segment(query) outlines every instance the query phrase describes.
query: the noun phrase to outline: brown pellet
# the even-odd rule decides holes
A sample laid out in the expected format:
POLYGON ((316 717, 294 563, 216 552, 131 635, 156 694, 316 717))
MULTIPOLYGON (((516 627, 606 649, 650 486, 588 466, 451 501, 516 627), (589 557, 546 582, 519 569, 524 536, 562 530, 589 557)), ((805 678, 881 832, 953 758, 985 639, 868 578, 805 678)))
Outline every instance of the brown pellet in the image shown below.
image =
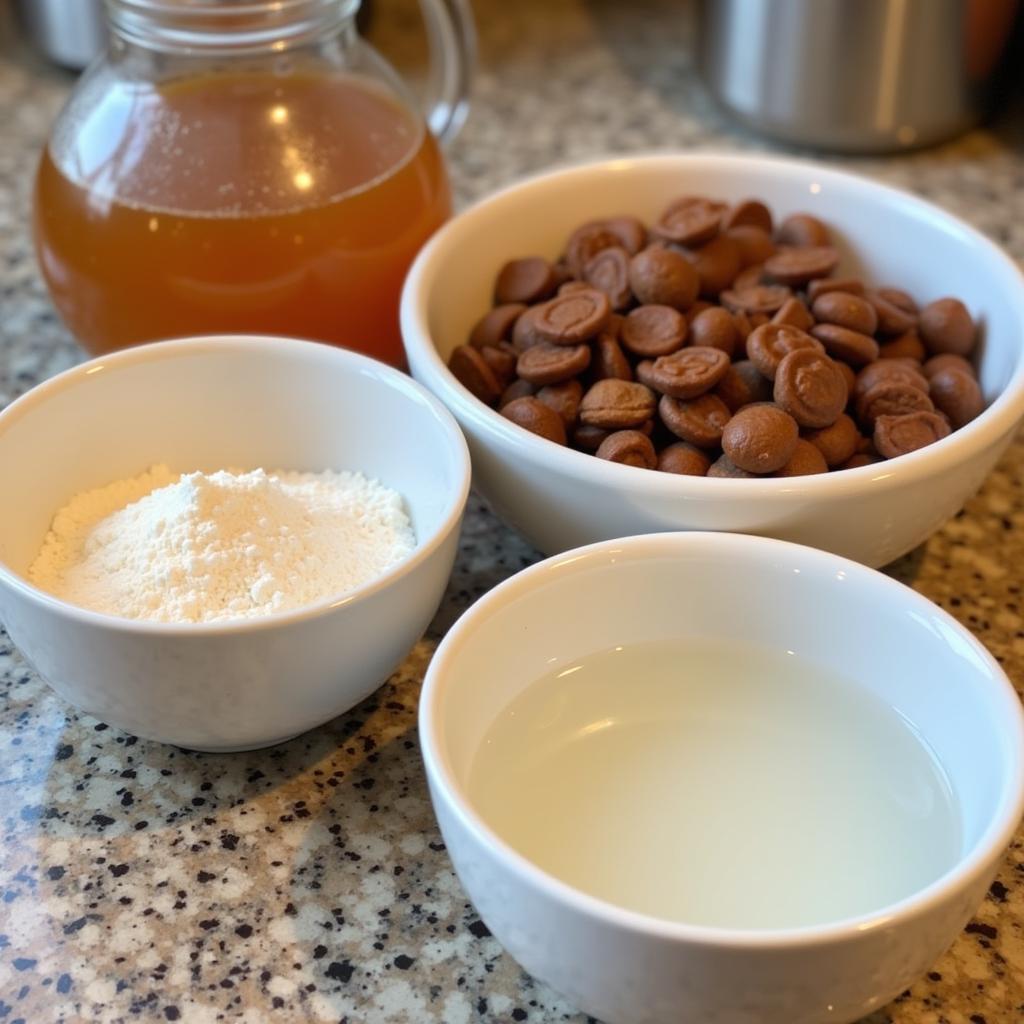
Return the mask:
POLYGON ((897 381, 879 383, 863 394, 856 403, 857 417, 868 432, 873 431, 880 416, 892 417, 917 412, 934 412, 934 406, 929 396, 919 388, 897 381))
POLYGON ((741 268, 763 264, 775 251, 775 246, 769 233, 758 227, 750 225, 739 225, 727 229, 725 235, 735 244, 738 254, 741 268))
POLYGON ((928 358, 922 365, 921 372, 926 379, 930 379, 933 375, 945 369, 957 369, 967 373, 972 376, 976 376, 973 366, 965 357, 951 353, 946 353, 928 358))
POLYGON ((879 346, 879 359, 911 358, 921 363, 927 355, 924 345, 915 329, 911 329, 889 341, 882 342, 879 346))
POLYGON ((505 388, 497 402, 497 407, 499 411, 510 402, 518 398, 525 397, 531 397, 535 395, 537 391, 536 386, 521 378, 517 378, 505 388))
POLYGON ((511 345, 505 342, 500 342, 496 345, 483 346, 479 350, 481 355, 492 371, 503 388, 515 377, 517 362, 517 353, 511 345))
POLYGON ((608 430, 616 430, 638 426, 653 416, 656 408, 656 399, 652 390, 643 384, 612 379, 604 379, 593 384, 583 396, 579 409, 579 418, 582 423, 608 430))
POLYGON ((472 328, 469 339, 470 344, 477 348, 497 344, 497 342, 511 338, 513 328, 519 317, 528 307, 522 303, 509 303, 496 306, 486 313, 472 328))
POLYGON ((572 435, 575 446, 585 452, 595 453, 605 438, 609 435, 610 431, 602 428, 586 424, 577 424, 572 435))
POLYGON ((772 382, 765 377, 750 360, 741 360, 731 364, 714 391, 733 413, 751 402, 772 401, 772 382))
POLYGON ((729 357, 720 349, 700 346, 684 348, 670 355, 664 356, 652 361, 641 361, 637 367, 637 376, 640 381, 659 393, 682 399, 695 398, 711 390, 722 380, 730 365, 729 357))
POLYGON ((920 411, 897 415, 881 415, 875 425, 873 440, 877 451, 886 458, 893 458, 920 449, 949 435, 950 427, 941 416, 933 412, 920 411))
POLYGON ((657 466, 658 458, 651 440, 642 432, 635 430, 619 430, 608 435, 601 443, 596 452, 597 458, 645 469, 653 469, 657 466))
POLYGON ((741 200, 726 213, 721 222, 724 230, 740 226, 751 226, 761 230, 770 237, 773 230, 773 218, 770 210, 762 201, 752 198, 741 200))
POLYGON ((832 425, 846 406, 848 395, 845 379, 830 356, 805 348, 792 351, 780 361, 775 375, 773 393, 775 401, 802 427, 815 429, 832 425))
POLYGON ((720 298, 723 305, 733 312, 741 311, 750 314, 773 314, 779 310, 792 295, 791 288, 781 285, 760 284, 739 289, 727 289, 722 292, 720 298))
POLYGON ((975 344, 976 330, 973 320, 963 303, 957 299, 948 297, 935 300, 927 305, 921 310, 919 320, 919 330, 923 341, 930 355, 949 353, 965 356, 969 355, 975 344))
POLYGON ((831 323, 818 323, 809 333, 823 344, 826 352, 834 358, 842 360, 855 367, 864 365, 878 358, 879 347, 874 338, 867 334, 831 323))
POLYGON ((845 462, 856 453, 861 436, 852 418, 842 412, 833 424, 822 428, 806 431, 802 437, 817 448, 830 468, 838 466, 845 462))
POLYGON ((668 445, 659 453, 656 467, 659 471, 690 476, 705 476, 710 466, 710 460, 704 451, 686 442, 679 441, 668 445))
POLYGON ((807 285, 807 298, 812 305, 821 295, 831 291, 840 291, 860 297, 864 297, 866 289, 863 281, 858 278, 839 278, 830 277, 813 280, 807 285))
POLYGON ((929 385, 927 378, 916 368, 900 360, 878 360, 862 368, 857 375, 853 395, 858 400, 867 392, 877 385, 884 382, 891 383, 897 382, 907 384, 928 393, 929 385))
POLYGON ((535 325, 542 311, 542 306, 528 307, 515 321, 512 332, 512 343, 515 349, 521 353, 530 347, 544 340, 537 331, 535 325))
POLYGON ((469 345, 463 345, 454 349, 449 359, 449 368, 459 382, 476 397, 487 404, 495 402, 503 390, 501 382, 478 350, 469 345))
POLYGON ((838 467, 841 469, 854 469, 876 464, 881 461, 880 457, 876 454, 864 453, 857 453, 838 467))
POLYGON ((613 246, 602 250, 590 259, 583 269, 583 281, 603 292, 607 295, 611 306, 614 310, 624 309, 631 303, 632 297, 628 279, 629 255, 623 247, 613 246))
POLYGON ((658 402, 658 411, 662 422, 671 432, 681 439, 701 448, 713 448, 720 444, 723 430, 730 418, 730 411, 721 399, 712 394, 706 394, 691 400, 681 400, 665 395, 658 402))
POLYGON ((888 336, 896 336, 901 335, 917 326, 917 316, 908 312, 890 301, 876 291, 867 290, 864 297, 871 303, 876 312, 878 322, 877 327, 877 333, 888 336))
POLYGON ((494 297, 495 304, 511 304, 515 303, 530 304, 547 298, 554 294, 558 283, 556 274, 552 265, 541 257, 528 257, 509 261, 500 270, 495 284, 494 297))
POLYGON ((501 409, 501 415, 523 428, 545 439, 561 445, 566 444, 566 435, 565 426, 561 416, 535 397, 523 397, 510 402, 501 409))
POLYGON ((723 454, 708 467, 706 475, 713 478, 756 478, 757 474, 751 473, 738 467, 731 461, 727 455, 723 454))
POLYGON ((873 306, 863 298, 850 293, 838 291, 828 291, 814 300, 811 311, 817 321, 841 326, 866 335, 873 335, 877 327, 877 315, 873 306))
POLYGON ((591 360, 591 348, 585 345, 570 347, 542 342, 531 347, 519 355, 516 367, 516 371, 520 377, 538 386, 560 383, 573 377, 587 369, 591 360))
POLYGON ((724 428, 721 443, 724 452, 736 466, 749 472, 762 474, 781 469, 791 458, 799 437, 798 425, 790 415, 778 407, 767 404, 756 404, 745 407, 733 415, 724 428))
POLYGON ((830 240, 829 230, 822 221, 812 215, 804 213, 796 213, 785 218, 780 226, 777 236, 780 244, 798 247, 818 247, 828 245, 830 240))
POLYGON ((919 307, 911 295, 902 289, 891 287, 881 287, 877 289, 878 296, 901 309, 908 314, 915 315, 919 312, 919 307))
POLYGON ((829 468, 825 459, 819 449, 805 440, 799 439, 792 455, 787 463, 772 475, 779 477, 789 477, 820 474, 828 472, 829 468))
POLYGON ((855 370, 846 363, 841 361, 833 360, 833 361, 843 377, 847 387, 847 391, 848 395, 852 395, 854 391, 856 376, 855 370))
POLYGON ((608 323, 612 313, 610 302, 605 293, 595 288, 590 288, 560 295, 544 303, 532 324, 534 332, 543 340, 556 345, 576 345, 594 338, 608 323))
POLYGON ((654 246, 643 250, 631 258, 628 265, 628 282, 633 294, 639 303, 669 306, 680 311, 688 310, 697 298, 700 283, 697 271, 681 253, 663 246, 654 246))
POLYGON ((689 247, 698 246, 713 239, 719 232, 723 215, 727 209, 725 204, 700 197, 686 197, 671 204, 652 227, 652 234, 666 241, 689 247))
POLYGON ((814 247, 792 248, 780 250, 766 261, 764 267, 766 276, 770 279, 785 285, 796 286, 804 285, 814 279, 828 276, 839 262, 839 254, 834 248, 827 246, 814 247))
POLYGON ((737 274, 732 283, 732 289, 744 291, 748 289, 754 288, 766 283, 763 263, 756 263, 745 267, 737 274))
POLYGON ((625 317, 620 330, 620 341, 623 347, 640 358, 650 359, 670 354, 683 346, 688 328, 686 319, 675 309, 669 306, 649 304, 636 307, 625 317))
POLYGON ((593 345, 592 373, 595 380, 611 378, 627 381, 633 380, 633 371, 629 360, 626 356, 615 337, 607 333, 602 333, 593 345))
POLYGON ((748 357, 763 375, 770 380, 774 380, 779 363, 789 353, 799 348, 806 348, 817 351, 823 351, 822 343, 809 334, 795 327, 784 324, 767 323, 753 330, 746 340, 746 352, 748 357))
POLYGON ((567 429, 571 428, 576 422, 579 408, 583 393, 583 387, 579 380, 574 378, 558 384, 547 385, 541 388, 536 394, 537 399, 547 405, 560 415, 567 429))
POLYGON ((685 254, 692 264, 698 275, 699 281, 699 294, 706 298, 714 298, 733 283, 740 270, 740 259, 738 245, 726 235, 720 235, 698 248, 686 250, 685 254))
POLYGON ((569 271, 574 278, 581 279, 586 265, 598 253, 606 248, 623 244, 618 234, 613 231, 607 220, 595 220, 584 224, 575 230, 569 238, 566 247, 566 263, 569 271))
POLYGON ((806 332, 814 325, 815 320, 804 301, 795 296, 789 298, 772 317, 771 322, 778 324, 788 324, 806 332))
POLYGON ((690 322, 689 333, 690 345, 717 348, 724 352, 731 358, 741 342, 740 332, 735 318, 729 311, 721 307, 709 307, 699 314, 690 322))
POLYGON ((972 374, 954 367, 948 367, 933 374, 930 380, 930 397, 936 409, 947 416, 953 429, 958 429, 977 417, 984 410, 984 399, 978 383, 972 374))

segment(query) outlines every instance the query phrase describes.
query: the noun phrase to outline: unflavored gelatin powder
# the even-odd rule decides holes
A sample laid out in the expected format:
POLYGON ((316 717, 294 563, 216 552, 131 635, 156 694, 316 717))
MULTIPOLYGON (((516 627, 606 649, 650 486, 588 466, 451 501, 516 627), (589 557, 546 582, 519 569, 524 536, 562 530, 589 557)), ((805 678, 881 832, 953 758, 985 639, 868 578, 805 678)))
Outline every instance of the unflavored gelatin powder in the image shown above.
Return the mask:
POLYGON ((33 584, 64 600, 98 612, 134 619, 184 623, 210 622, 264 616, 351 591, 378 577, 412 552, 416 540, 400 494, 358 472, 267 472, 263 470, 174 473, 165 465, 157 465, 141 475, 78 494, 58 513, 28 576, 33 584))

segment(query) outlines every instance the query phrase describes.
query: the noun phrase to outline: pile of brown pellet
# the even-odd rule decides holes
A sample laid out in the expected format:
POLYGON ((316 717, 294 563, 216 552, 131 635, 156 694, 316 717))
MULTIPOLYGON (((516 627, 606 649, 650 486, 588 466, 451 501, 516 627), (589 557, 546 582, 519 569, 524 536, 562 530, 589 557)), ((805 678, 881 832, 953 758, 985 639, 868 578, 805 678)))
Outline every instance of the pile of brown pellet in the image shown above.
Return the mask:
POLYGON ((976 343, 976 325, 960 300, 942 297, 921 308, 902 289, 872 288, 859 279, 831 277, 840 259, 823 222, 807 214, 792 214, 775 230, 770 210, 757 199, 733 205, 690 196, 671 204, 650 228, 629 215, 590 221, 572 233, 557 263, 537 256, 513 259, 501 268, 494 288, 494 307, 473 327, 468 343, 453 350, 448 366, 464 386, 511 421, 542 437, 617 462, 675 473, 724 477, 793 476, 856 467, 907 453, 943 438, 978 415, 985 405, 969 357, 976 343))

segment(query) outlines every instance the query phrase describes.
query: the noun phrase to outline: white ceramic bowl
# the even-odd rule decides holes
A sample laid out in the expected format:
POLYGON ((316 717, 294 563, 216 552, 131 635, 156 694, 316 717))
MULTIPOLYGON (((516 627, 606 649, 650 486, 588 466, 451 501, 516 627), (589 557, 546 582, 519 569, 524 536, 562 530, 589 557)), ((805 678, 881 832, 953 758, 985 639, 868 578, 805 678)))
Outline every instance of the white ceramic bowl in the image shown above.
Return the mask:
POLYGON ((372 692, 408 653, 437 609, 451 570, 470 476, 465 441, 448 412, 409 377, 364 356, 314 343, 267 337, 226 336, 173 341, 135 348, 78 366, 38 386, 0 414, 0 618, 25 656, 53 688, 75 706, 136 735, 203 750, 245 749, 275 743, 327 721, 372 692), (24 579, 57 510, 78 492, 132 476, 161 461, 178 471, 258 468, 309 471, 357 469, 397 490, 405 499, 418 542, 412 555, 383 576, 347 595, 334 595, 302 609, 226 624, 177 625, 127 620, 77 608, 38 590, 24 579))
POLYGON ((489 197, 451 221, 424 247, 407 277, 402 300, 402 333, 412 373, 450 408, 467 436, 473 460, 474 483, 504 518, 547 554, 617 536, 673 529, 704 529, 760 534, 810 544, 878 567, 921 543, 973 495, 1009 442, 1024 410, 1024 280, 1014 264, 992 243, 953 216, 906 193, 812 163, 763 157, 695 154, 635 157, 585 165, 527 180, 489 197), (475 399, 444 365, 453 348, 464 342, 473 323, 488 307, 497 270, 510 257, 532 254, 556 257, 573 227, 595 217, 630 212, 650 222, 669 199, 688 192, 733 200, 751 195, 763 198, 779 218, 796 211, 810 211, 834 226, 843 258, 840 272, 863 273, 869 281, 901 285, 923 301, 949 294, 961 296, 985 330, 979 375, 989 407, 982 416, 941 443, 893 461, 850 471, 803 478, 748 480, 678 477, 610 463, 536 438, 475 399))
MULTIPOLYGON (((436 814, 459 879, 491 931, 524 968, 567 996, 583 1010, 610 1024, 826 1024, 844 1024, 881 1007, 920 975, 948 947, 983 897, 1024 808, 1024 728, 1019 700, 997 663, 969 633, 926 599, 882 574, 825 552, 770 539, 702 533, 670 533, 603 542, 536 564, 492 590, 464 614, 439 646, 427 673, 420 704, 420 740, 436 814), (870 916, 801 929, 745 931, 677 924, 617 908, 560 882, 524 858, 486 825, 467 796, 467 778, 482 737, 495 718, 526 686, 589 654, 617 645, 689 638, 741 641, 796 653, 871 690, 909 719, 941 761, 960 807, 963 836, 960 860, 941 878, 870 916)), ((751 835, 751 856, 756 856, 757 835, 751 835)))

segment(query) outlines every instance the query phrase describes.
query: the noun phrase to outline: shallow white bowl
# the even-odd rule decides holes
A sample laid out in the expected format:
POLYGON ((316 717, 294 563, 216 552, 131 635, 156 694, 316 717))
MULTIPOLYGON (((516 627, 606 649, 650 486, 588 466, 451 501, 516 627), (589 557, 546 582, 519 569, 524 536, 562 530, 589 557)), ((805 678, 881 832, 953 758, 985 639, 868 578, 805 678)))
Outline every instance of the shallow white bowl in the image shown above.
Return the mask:
MULTIPOLYGON (((435 811, 458 877, 493 934, 526 969, 608 1024, 826 1024, 844 1024, 883 1006, 922 973, 953 940, 982 899, 1024 809, 1024 727, 1019 700, 997 663, 969 633, 926 599, 882 574, 827 553, 770 539, 702 533, 672 533, 604 542, 535 564, 494 589, 467 611, 440 644, 427 673, 420 704, 420 739, 435 811), (656 919, 597 900, 552 877, 520 855, 484 823, 467 795, 467 777, 483 736, 496 717, 527 686, 588 654, 619 645, 691 638, 744 642, 793 652, 872 691, 910 720, 941 761, 960 807, 963 836, 959 862, 938 880, 869 916, 798 929, 749 931, 695 926, 656 919)), ((749 836, 750 856, 757 856, 757 835, 749 836)))
POLYGON ((958 510, 978 488, 1010 440, 1024 412, 1024 277, 1002 251, 960 220, 911 195, 809 162, 762 157, 696 154, 633 157, 589 164, 527 180, 485 199, 450 222, 423 248, 408 276, 402 296, 402 331, 411 372, 451 409, 470 442, 476 487, 536 546, 549 554, 610 537, 672 529, 701 529, 753 533, 802 542, 878 567, 915 547, 958 510), (755 195, 767 201, 778 219, 796 210, 813 212, 834 227, 843 258, 840 273, 861 273, 871 282, 903 286, 923 302, 949 293, 961 297, 984 327, 979 379, 990 406, 982 416, 941 443, 889 462, 854 470, 804 478, 745 480, 681 477, 614 464, 544 441, 511 423, 471 395, 447 369, 446 359, 489 305, 496 272, 507 259, 533 253, 556 257, 573 227, 596 217, 630 212, 650 222, 670 199, 689 192, 732 200, 755 195))
POLYGON ((278 338, 227 336, 172 341, 135 348, 87 362, 36 387, 0 414, 0 617, 22 653, 53 688, 75 706, 136 735, 203 750, 243 749, 272 744, 325 722, 372 692, 406 655, 431 620, 449 578, 469 483, 469 455, 458 427, 444 408, 409 377, 366 357, 324 345, 278 338), (38 590, 24 578, 57 511, 76 493, 136 474, 161 461, 177 471, 224 469, 359 470, 400 492, 405 501, 418 541, 412 555, 380 578, 347 595, 333 595, 301 609, 235 623, 183 625, 133 621, 77 608, 38 590))

